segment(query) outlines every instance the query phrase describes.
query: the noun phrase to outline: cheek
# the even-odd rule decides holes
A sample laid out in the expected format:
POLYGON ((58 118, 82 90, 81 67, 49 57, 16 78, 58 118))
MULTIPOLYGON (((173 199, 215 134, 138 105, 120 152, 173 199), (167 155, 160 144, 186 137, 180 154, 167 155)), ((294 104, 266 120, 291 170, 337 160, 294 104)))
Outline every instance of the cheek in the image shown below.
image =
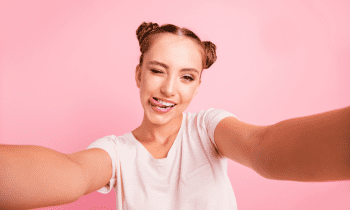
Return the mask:
POLYGON ((156 88, 156 84, 153 80, 147 79, 149 80, 145 80, 144 85, 144 89, 148 91, 151 91, 155 89, 156 88))
POLYGON ((184 87, 185 88, 182 88, 181 92, 182 94, 182 98, 183 102, 187 103, 191 102, 195 94, 194 95, 195 89, 196 88, 190 87, 184 87))
MULTIPOLYGON (((158 88, 159 81, 156 81, 156 79, 151 77, 145 77, 143 81, 145 81, 141 83, 141 92, 144 94, 153 94, 151 93, 158 89, 159 87, 158 88)), ((145 96, 145 97, 149 97, 147 96, 149 95, 145 96)))

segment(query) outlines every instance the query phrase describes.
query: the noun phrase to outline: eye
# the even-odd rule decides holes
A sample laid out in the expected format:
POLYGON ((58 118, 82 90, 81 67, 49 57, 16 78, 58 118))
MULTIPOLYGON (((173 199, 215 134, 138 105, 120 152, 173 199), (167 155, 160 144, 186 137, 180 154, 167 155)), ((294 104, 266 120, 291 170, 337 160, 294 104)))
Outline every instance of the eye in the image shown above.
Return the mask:
POLYGON ((195 79, 191 76, 186 75, 182 78, 185 78, 185 80, 192 81, 195 79))
POLYGON ((163 73, 163 72, 155 69, 151 69, 152 72, 158 74, 159 73, 163 73))

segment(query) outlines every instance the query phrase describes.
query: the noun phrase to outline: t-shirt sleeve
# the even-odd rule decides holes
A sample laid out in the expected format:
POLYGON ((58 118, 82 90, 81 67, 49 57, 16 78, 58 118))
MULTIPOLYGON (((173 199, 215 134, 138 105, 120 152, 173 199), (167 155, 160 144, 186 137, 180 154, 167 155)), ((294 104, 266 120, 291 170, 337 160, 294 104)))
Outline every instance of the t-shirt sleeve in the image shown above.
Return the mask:
POLYGON ((111 158, 112 162, 112 176, 110 180, 107 184, 107 185, 96 191, 104 194, 106 194, 110 192, 113 187, 115 187, 116 183, 116 178, 115 174, 116 168, 116 159, 117 155, 116 148, 116 141, 115 143, 116 137, 112 135, 113 136, 107 136, 99 139, 90 144, 87 148, 88 149, 95 148, 99 148, 104 150, 108 153, 111 158))
POLYGON ((221 109, 215 109, 211 108, 207 110, 206 109, 204 119, 208 134, 210 140, 215 146, 217 149, 217 146, 214 140, 214 135, 215 129, 218 123, 225 118, 231 116, 237 118, 236 116, 229 112, 221 109))

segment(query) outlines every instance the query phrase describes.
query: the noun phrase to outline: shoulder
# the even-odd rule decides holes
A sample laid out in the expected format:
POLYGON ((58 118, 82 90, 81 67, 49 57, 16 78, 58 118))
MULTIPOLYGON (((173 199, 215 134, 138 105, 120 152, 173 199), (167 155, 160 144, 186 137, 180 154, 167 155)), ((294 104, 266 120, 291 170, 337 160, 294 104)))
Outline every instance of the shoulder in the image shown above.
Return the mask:
POLYGON ((214 108, 210 108, 205 110, 201 110, 195 114, 200 117, 205 117, 206 120, 210 120, 219 116, 231 116, 235 117, 235 115, 228 111, 221 109, 214 108))
POLYGON ((207 121, 210 121, 217 118, 224 118, 230 116, 237 118, 235 115, 228 111, 222 109, 210 108, 209 109, 203 110, 201 110, 196 113, 187 113, 188 117, 191 118, 195 118, 207 121))
POLYGON ((228 111, 221 109, 210 108, 205 110, 200 110, 199 112, 195 113, 188 113, 188 119, 194 121, 199 125, 204 126, 209 133, 211 132, 214 133, 214 131, 218 123, 222 120, 227 117, 232 117, 237 118, 235 115, 228 111))
POLYGON ((106 136, 98 139, 93 142, 89 145, 87 149, 94 148, 98 148, 105 146, 110 146, 108 145, 115 143, 113 142, 117 141, 117 137, 114 135, 108 135, 110 136, 106 136))
POLYGON ((131 132, 129 132, 119 136, 113 135, 108 135, 98 139, 91 143, 87 148, 87 149, 94 148, 100 148, 105 149, 115 147, 119 147, 125 144, 127 144, 131 142, 130 140, 132 136, 131 132))
POLYGON ((210 108, 206 110, 201 110, 196 113, 186 113, 187 117, 186 127, 188 127, 190 133, 194 133, 198 132, 203 139, 205 135, 209 139, 215 146, 214 137, 214 132, 216 128, 220 121, 227 117, 231 117, 236 118, 236 116, 229 112, 225 110, 221 109, 210 108))

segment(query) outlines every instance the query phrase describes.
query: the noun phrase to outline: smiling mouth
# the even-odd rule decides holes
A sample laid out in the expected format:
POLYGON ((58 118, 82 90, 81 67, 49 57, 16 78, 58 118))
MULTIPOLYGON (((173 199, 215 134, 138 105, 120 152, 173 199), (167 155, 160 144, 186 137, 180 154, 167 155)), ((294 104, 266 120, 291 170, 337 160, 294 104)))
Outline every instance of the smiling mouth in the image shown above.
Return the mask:
MULTIPOLYGON (((162 100, 155 97, 151 97, 155 100, 158 101, 162 101, 162 100)), ((176 106, 176 103, 172 103, 170 104, 175 104, 176 106)))
POLYGON ((175 106, 177 104, 173 103, 175 104, 165 102, 160 100, 160 99, 153 97, 151 98, 154 99, 149 102, 151 102, 150 104, 155 107, 164 108, 171 108, 175 106))

